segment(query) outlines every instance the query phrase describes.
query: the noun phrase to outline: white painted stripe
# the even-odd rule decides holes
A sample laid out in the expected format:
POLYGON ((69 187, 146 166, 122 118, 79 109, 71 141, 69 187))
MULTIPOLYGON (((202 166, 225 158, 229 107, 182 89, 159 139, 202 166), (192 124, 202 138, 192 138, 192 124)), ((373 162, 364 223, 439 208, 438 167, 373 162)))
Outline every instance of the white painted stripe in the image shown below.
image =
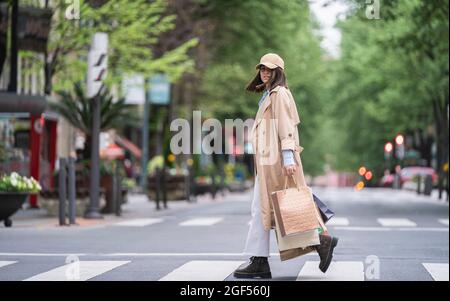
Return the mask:
POLYGON ((159 280, 160 281, 222 281, 226 278, 238 267, 246 261, 190 261, 174 270, 159 280))
POLYGON ((17 261, 0 261, 0 268, 6 266, 17 263, 17 261))
POLYGON ((126 221, 120 222, 113 225, 118 226, 137 227, 142 227, 154 224, 160 223, 164 221, 164 219, 158 218, 144 218, 142 219, 134 219, 126 221))
POLYGON ((198 218, 190 219, 179 224, 181 226, 210 226, 218 223, 224 219, 220 217, 210 217, 208 218, 198 218))
POLYGON ((421 227, 413 228, 398 228, 378 227, 335 227, 334 230, 355 231, 369 231, 367 232, 373 231, 377 232, 398 231, 407 231, 428 232, 449 232, 449 228, 443 228, 429 227, 419 228, 421 227))
POLYGON ((333 218, 329 220, 326 224, 326 226, 348 226, 349 224, 349 219, 344 217, 333 217, 333 218))
POLYGON ((297 281, 364 281, 364 267, 363 262, 357 261, 348 261, 332 262, 329 267, 325 274, 320 271, 318 261, 307 261, 302 268, 300 272, 297 277, 297 281))
POLYGON ((439 222, 442 224, 449 226, 449 219, 439 219, 439 222))
POLYGON ((447 263, 423 263, 423 265, 430 274, 435 281, 449 281, 449 264, 447 263))
POLYGON ((89 254, 79 253, 0 253, 0 256, 21 256, 28 257, 26 256, 37 257, 57 257, 64 256, 62 257, 75 256, 85 256, 89 254))
POLYGON ((418 225, 417 224, 408 219, 404 218, 378 218, 377 220, 382 226, 387 227, 415 227, 418 225))
POLYGON ((24 280, 25 281, 85 281, 92 278, 107 272, 113 269, 126 264, 131 261, 79 261, 77 262, 71 263, 34 276, 24 280))
MULTIPOLYGON (((58 257, 77 256, 80 257, 84 256, 95 257, 128 257, 138 256, 147 257, 178 257, 176 256, 182 257, 186 256, 187 257, 203 256, 220 257, 234 256, 239 257, 248 257, 243 253, 212 253, 205 252, 201 253, 88 253, 80 254, 52 253, 47 254, 43 253, 0 253, 0 256, 8 256, 39 257, 49 257, 53 256, 58 257)), ((317 253, 309 253, 302 256, 315 256, 317 253)), ((280 256, 279 253, 270 253, 270 256, 280 256)))

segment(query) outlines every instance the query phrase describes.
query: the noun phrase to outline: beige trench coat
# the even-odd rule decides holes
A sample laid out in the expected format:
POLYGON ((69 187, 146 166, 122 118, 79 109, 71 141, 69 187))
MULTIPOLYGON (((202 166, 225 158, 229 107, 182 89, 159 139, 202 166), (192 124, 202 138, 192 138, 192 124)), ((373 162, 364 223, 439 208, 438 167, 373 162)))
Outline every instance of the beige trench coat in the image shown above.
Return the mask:
MULTIPOLYGON (((293 150, 295 159, 297 166, 297 170, 294 176, 298 185, 306 185, 300 155, 303 149, 299 141, 298 125, 300 120, 294 99, 289 89, 282 86, 277 86, 270 91, 259 108, 251 132, 251 138, 254 154, 255 177, 258 174, 261 200, 261 210, 264 227, 267 230, 275 227, 274 215, 272 206, 271 195, 272 192, 283 189, 285 176, 283 174, 282 150, 293 150)), ((282 261, 291 258, 310 252, 309 248, 304 249, 294 249, 280 252, 282 261)), ((288 182, 288 187, 296 187, 291 178, 288 182)))

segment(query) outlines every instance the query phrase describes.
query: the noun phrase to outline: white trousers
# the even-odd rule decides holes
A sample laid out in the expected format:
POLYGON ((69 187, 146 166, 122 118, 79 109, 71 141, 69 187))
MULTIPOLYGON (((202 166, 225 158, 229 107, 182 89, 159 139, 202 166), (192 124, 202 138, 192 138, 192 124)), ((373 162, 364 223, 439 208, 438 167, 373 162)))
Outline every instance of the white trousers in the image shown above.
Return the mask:
POLYGON ((265 230, 263 224, 261 212, 260 202, 260 198, 259 181, 256 175, 253 194, 253 198, 251 208, 251 214, 252 218, 250 224, 245 246, 244 255, 263 257, 269 257, 270 237, 270 230, 265 230))

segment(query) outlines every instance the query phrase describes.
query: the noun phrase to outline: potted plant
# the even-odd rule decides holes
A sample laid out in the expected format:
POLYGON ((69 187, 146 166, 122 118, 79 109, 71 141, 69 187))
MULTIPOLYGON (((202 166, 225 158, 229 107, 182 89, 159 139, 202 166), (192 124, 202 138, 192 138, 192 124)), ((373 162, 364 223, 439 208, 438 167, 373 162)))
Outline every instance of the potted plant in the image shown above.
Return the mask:
POLYGON ((14 172, 9 175, 6 175, 0 178, 0 221, 4 221, 4 225, 11 228, 12 224, 10 217, 20 209, 27 198, 31 194, 38 193, 41 189, 41 187, 37 181, 33 178, 29 178, 22 176, 15 172, 14 172))

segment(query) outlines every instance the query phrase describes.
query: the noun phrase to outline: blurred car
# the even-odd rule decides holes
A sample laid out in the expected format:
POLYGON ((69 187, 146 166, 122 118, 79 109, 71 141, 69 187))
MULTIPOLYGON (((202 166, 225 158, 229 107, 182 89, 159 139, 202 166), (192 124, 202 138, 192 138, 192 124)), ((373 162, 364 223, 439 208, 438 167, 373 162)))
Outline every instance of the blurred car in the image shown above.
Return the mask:
MULTIPOLYGON (((405 183, 410 185, 414 182, 416 177, 419 175, 423 177, 427 175, 431 175, 432 177, 433 186, 437 184, 438 176, 436 172, 433 168, 429 167, 417 166, 409 166, 401 169, 400 176, 400 180, 402 188, 405 183)), ((385 174, 380 181, 380 185, 383 187, 392 187, 395 179, 395 174, 385 174)))
POLYGON ((433 184, 437 183, 438 177, 437 173, 436 172, 433 168, 429 167, 417 166, 412 166, 408 167, 402 168, 400 175, 401 175, 401 182, 402 186, 407 182, 414 181, 414 178, 420 175, 420 176, 424 177, 428 175, 432 176, 432 180, 433 184))

